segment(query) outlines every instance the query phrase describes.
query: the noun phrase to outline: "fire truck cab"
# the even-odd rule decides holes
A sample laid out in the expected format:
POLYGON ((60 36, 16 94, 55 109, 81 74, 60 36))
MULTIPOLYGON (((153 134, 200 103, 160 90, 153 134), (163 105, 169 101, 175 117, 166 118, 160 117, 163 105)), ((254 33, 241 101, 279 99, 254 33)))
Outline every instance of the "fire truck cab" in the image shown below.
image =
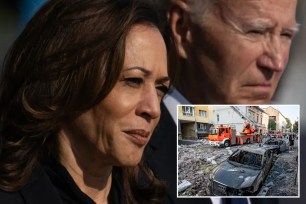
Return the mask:
POLYGON ((220 125, 222 126, 212 127, 210 130, 208 138, 209 140, 209 144, 212 146, 219 146, 217 147, 223 146, 227 147, 231 145, 236 144, 236 129, 233 127, 228 126, 224 125, 220 125))
POLYGON ((241 145, 247 143, 245 144, 249 144, 255 141, 260 142, 260 137, 255 133, 257 132, 249 123, 245 122, 245 126, 243 130, 240 132, 240 135, 236 135, 236 130, 234 126, 232 126, 222 125, 210 128, 210 131, 208 137, 209 143, 211 146, 215 146, 219 147, 222 146, 227 147, 232 145, 239 144, 241 145))

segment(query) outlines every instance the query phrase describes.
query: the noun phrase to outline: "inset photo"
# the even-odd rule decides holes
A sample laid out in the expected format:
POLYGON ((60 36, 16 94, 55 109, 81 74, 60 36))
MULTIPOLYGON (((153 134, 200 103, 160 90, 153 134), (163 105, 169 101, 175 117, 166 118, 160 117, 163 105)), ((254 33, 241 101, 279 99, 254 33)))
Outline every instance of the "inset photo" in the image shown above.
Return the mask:
POLYGON ((211 105, 177 105, 178 123, 178 128, 177 133, 178 137, 177 186, 177 195, 179 198, 184 197, 201 197, 222 196, 239 197, 243 196, 254 197, 275 197, 296 198, 300 198, 300 184, 299 180, 300 176, 300 124, 299 120, 300 116, 300 105, 294 105, 211 105))

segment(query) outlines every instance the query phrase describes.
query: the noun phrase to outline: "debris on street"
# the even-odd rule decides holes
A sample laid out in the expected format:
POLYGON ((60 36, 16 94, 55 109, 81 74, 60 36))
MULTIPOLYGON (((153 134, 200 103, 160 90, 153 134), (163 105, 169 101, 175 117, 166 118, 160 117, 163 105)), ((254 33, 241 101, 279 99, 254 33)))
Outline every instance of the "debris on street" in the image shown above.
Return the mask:
MULTIPOLYGON (((214 168, 225 160, 236 150, 243 147, 254 148, 258 148, 259 144, 255 143, 244 145, 233 146, 225 148, 221 148, 210 146, 208 140, 204 139, 197 142, 186 145, 183 144, 178 146, 178 184, 184 186, 188 181, 188 187, 183 189, 180 187, 178 195, 181 196, 211 196, 210 182, 209 178, 211 173, 214 168)), ((286 151, 274 156, 274 161, 271 169, 262 187, 256 196, 298 196, 298 184, 299 186, 298 177, 298 141, 296 141, 294 151, 286 151)))

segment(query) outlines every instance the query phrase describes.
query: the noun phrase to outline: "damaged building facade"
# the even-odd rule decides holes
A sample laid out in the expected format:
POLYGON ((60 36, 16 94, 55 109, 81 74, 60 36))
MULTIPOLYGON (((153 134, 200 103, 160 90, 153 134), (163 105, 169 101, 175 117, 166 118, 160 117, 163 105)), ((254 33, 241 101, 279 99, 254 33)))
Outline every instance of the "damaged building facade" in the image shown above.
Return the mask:
POLYGON ((181 139, 186 139, 193 140, 204 137, 207 137, 209 130, 212 125, 211 120, 211 106, 199 106, 187 105, 185 106, 178 106, 178 138, 181 139))
POLYGON ((213 117, 212 121, 214 125, 224 125, 224 124, 233 126, 238 130, 242 130, 244 126, 244 121, 248 121, 252 126, 256 128, 259 134, 263 134, 267 132, 267 131, 269 116, 264 110, 257 106, 214 106, 213 109, 213 117))
POLYGON ((278 130, 282 132, 283 133, 287 132, 286 131, 286 126, 287 122, 285 118, 282 113, 278 110, 271 106, 268 107, 263 109, 269 116, 269 119, 274 120, 276 124, 276 130, 278 130))

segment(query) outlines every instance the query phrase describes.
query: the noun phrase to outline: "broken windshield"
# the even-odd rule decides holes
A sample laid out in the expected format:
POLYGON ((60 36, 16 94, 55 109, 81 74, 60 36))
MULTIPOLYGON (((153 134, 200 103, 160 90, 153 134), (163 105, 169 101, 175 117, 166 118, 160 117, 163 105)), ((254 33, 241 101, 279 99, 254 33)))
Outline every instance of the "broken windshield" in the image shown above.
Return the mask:
POLYGON ((239 150, 230 156, 228 160, 234 162, 245 165, 256 168, 257 169, 262 167, 262 155, 250 152, 239 150))

